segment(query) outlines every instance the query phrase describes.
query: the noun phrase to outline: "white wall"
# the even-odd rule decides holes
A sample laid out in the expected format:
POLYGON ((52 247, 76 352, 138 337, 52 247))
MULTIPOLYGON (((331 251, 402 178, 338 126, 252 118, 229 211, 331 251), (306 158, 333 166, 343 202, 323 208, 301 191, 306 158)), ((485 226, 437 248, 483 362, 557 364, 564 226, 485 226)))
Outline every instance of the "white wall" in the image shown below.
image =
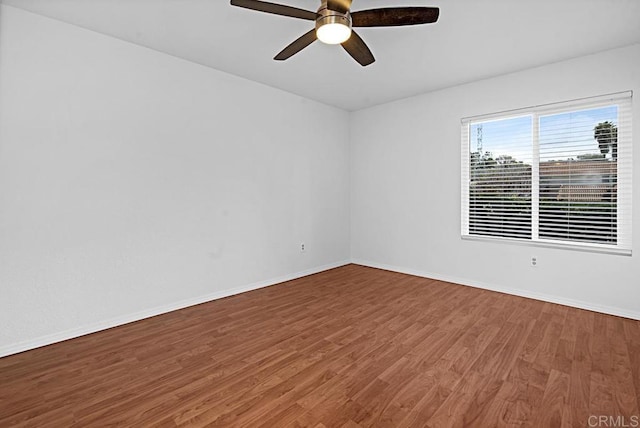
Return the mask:
MULTIPOLYGON (((460 240, 460 117, 631 89, 640 94, 640 45, 568 61, 427 94, 346 115, 342 111, 178 59, 10 7, 0 5, 0 356, 202 301, 272 283, 345 263, 350 257, 356 262, 640 318, 640 265, 638 258, 460 240), (330 136, 316 132, 319 122, 335 124, 330 136), (528 267, 531 255, 539 257, 539 268, 528 267), (297 248, 303 240, 309 249, 302 255, 297 248)), ((634 225, 640 224, 640 185, 634 191, 634 225)), ((634 103, 634 118, 640 118, 640 104, 634 103)), ((635 227, 634 242, 639 243, 640 227, 635 227)), ((637 174, 640 157, 636 152, 634 169, 637 174)))
MULTIPOLYGON (((631 257, 460 240, 460 119, 464 117, 627 90, 640 94, 640 44, 443 90, 356 112, 351 115, 352 258, 355 262, 529 296, 627 316, 640 319, 640 262, 638 258, 640 239, 640 185, 635 186, 633 212, 635 255, 631 257), (539 267, 529 267, 532 254, 538 257, 539 267)), ((636 123, 635 135, 634 184, 640 184, 638 174, 640 163, 640 102, 635 99, 632 115, 636 123)))
POLYGON ((333 108, 105 36, 5 6, 0 6, 0 356, 202 301, 346 263, 349 259, 348 114, 333 108), (330 136, 317 132, 319 122, 333 124, 330 136), (307 244, 306 254, 299 251, 301 241, 307 244))

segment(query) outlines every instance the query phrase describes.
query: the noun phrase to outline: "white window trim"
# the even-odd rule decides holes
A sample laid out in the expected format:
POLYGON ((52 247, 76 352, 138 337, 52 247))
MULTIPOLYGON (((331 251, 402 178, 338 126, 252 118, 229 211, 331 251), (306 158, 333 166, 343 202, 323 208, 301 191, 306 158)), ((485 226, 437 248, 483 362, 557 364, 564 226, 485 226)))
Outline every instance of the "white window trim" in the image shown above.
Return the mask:
MULTIPOLYGON (((539 116, 550 113, 559 113, 587 108, 594 108, 624 102, 629 102, 633 94, 631 90, 594 97, 581 98, 565 102, 545 104, 524 108, 461 118, 461 236, 463 240, 491 242, 496 243, 592 252, 630 256, 632 255, 631 243, 632 235, 632 203, 617 205, 618 244, 614 245, 554 240, 546 238, 540 239, 538 235, 539 221, 539 152, 538 148, 539 116), (532 220, 532 238, 528 239, 474 235, 469 235, 469 199, 470 165, 469 159, 470 147, 470 127, 472 123, 499 119, 509 119, 526 115, 532 117, 533 152, 534 156, 532 164, 532 220)), ((618 141, 626 141, 630 143, 618 145, 618 173, 617 182, 619 194, 626 194, 630 199, 632 194, 632 166, 631 117, 625 127, 618 127, 618 141)))

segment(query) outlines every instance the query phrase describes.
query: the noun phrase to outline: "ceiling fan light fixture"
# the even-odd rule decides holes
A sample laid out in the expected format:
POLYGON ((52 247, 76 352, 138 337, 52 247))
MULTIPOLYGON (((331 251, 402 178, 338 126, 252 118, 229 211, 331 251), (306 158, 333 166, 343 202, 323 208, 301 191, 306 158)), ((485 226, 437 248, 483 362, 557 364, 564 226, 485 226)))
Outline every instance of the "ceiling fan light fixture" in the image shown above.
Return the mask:
POLYGON ((318 16, 316 20, 316 35, 319 40, 324 43, 333 45, 342 43, 349 39, 351 35, 351 17, 349 12, 343 13, 327 9, 326 2, 323 2, 317 13, 318 16))
POLYGON ((351 35, 351 28, 341 23, 329 23, 319 26, 316 31, 316 34, 319 40, 324 43, 333 45, 342 43, 349 39, 351 35))

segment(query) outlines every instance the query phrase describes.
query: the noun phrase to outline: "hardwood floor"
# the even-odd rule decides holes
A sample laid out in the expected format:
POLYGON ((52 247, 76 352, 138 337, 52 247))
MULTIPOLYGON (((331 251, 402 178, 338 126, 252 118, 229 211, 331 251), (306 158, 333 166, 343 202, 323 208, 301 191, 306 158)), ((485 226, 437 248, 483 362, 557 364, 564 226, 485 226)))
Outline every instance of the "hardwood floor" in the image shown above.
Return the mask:
POLYGON ((503 294, 354 265, 350 265, 286 283, 181 310, 43 348, 0 359, 0 426, 77 427, 116 425, 128 426, 365 427, 531 426, 535 427, 588 426, 590 415, 619 417, 630 423, 640 415, 640 322, 503 294))

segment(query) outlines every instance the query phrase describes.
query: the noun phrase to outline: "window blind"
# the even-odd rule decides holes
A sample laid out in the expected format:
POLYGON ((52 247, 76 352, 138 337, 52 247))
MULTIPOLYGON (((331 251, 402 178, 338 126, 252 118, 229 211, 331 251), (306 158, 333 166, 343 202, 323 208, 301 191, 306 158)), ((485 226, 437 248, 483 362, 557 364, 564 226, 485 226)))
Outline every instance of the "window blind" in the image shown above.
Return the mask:
POLYGON ((479 237, 515 240, 584 248, 607 249, 627 253, 631 252, 631 177, 632 173, 631 114, 631 92, 615 94, 462 119, 462 237, 479 237))

